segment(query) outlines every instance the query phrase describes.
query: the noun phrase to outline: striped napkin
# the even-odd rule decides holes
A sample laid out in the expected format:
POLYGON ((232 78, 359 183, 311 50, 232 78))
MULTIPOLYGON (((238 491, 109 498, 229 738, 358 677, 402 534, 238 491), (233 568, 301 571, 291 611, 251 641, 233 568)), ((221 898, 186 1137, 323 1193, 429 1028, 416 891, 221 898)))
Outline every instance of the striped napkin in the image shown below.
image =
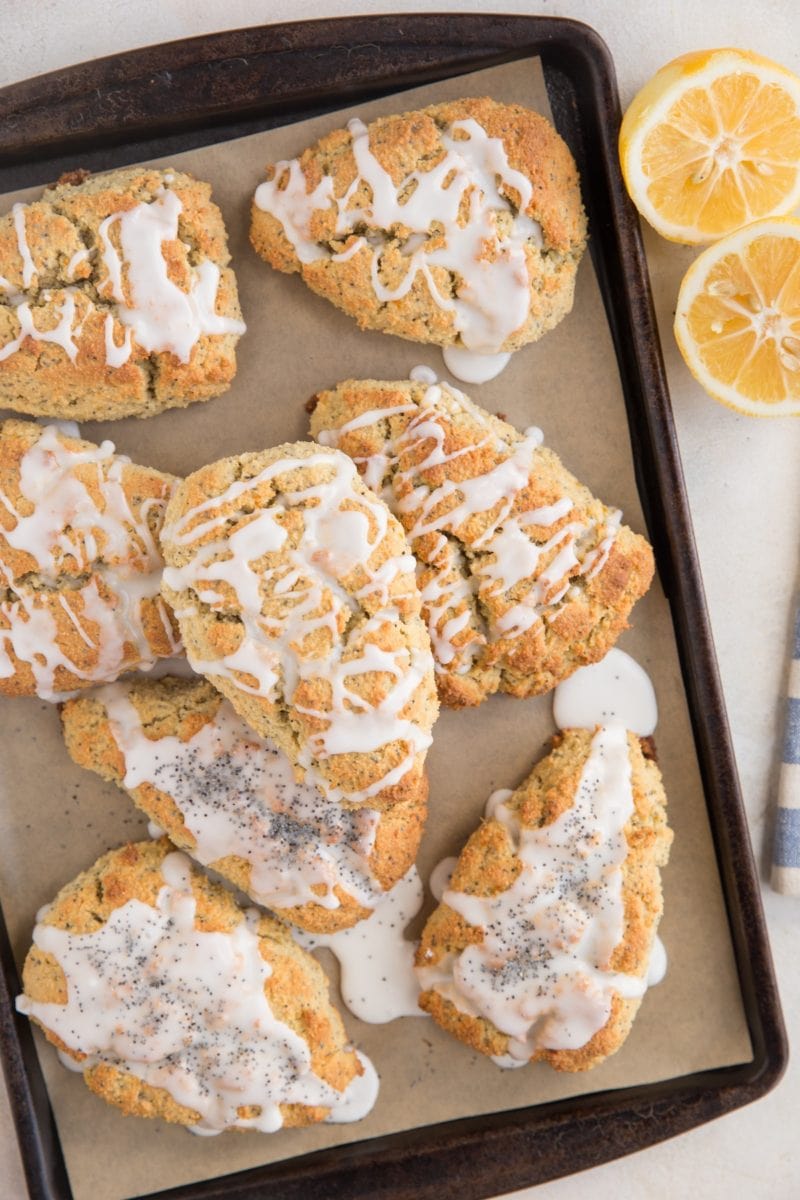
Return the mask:
POLYGON ((773 889, 781 893, 800 896, 800 603, 796 613, 789 678, 786 722, 778 790, 778 802, 771 881, 773 889))

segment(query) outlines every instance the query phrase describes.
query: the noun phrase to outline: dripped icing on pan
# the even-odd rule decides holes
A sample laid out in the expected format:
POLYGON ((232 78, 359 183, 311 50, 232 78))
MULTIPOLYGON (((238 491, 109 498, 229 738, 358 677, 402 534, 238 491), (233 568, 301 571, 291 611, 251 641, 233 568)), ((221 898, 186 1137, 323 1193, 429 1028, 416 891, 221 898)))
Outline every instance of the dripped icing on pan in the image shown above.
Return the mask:
POLYGON ((541 429, 531 427, 517 444, 509 448, 479 409, 469 405, 470 417, 483 428, 476 443, 451 452, 446 451, 448 430, 457 408, 469 404, 461 392, 445 384, 429 385, 418 404, 405 404, 366 411, 337 429, 320 431, 318 442, 337 447, 349 431, 413 411, 414 415, 380 453, 355 460, 367 485, 380 493, 402 522, 423 569, 433 567, 436 575, 422 585, 423 600, 438 671, 465 674, 488 639, 516 639, 544 621, 552 620, 582 580, 590 580, 604 567, 620 525, 620 510, 609 511, 601 524, 589 518, 576 519, 572 500, 566 495, 547 505, 527 510, 520 498, 536 471, 536 452, 542 441, 541 429), (422 475, 486 448, 502 456, 495 466, 481 475, 431 484, 422 475), (458 536, 471 519, 491 513, 485 531, 471 543, 468 570, 458 536), (480 615, 480 601, 489 599, 504 606, 486 635, 471 623, 472 614, 480 615))
POLYGON ((553 699, 554 720, 559 729, 586 728, 592 730, 597 726, 617 721, 641 737, 649 736, 654 732, 658 716, 655 692, 648 674, 630 655, 617 648, 612 648, 600 662, 579 669, 571 676, 556 687, 553 699))
POLYGON ((9 628, 0 628, 0 678, 13 677, 16 669, 10 653, 32 668, 38 695, 46 699, 59 699, 54 690, 55 671, 60 665, 81 680, 112 681, 123 669, 151 665, 156 660, 144 629, 143 604, 153 605, 174 652, 180 652, 160 590, 162 559, 147 520, 154 510, 164 510, 172 486, 165 480, 161 497, 147 500, 134 511, 122 487, 123 469, 131 460, 115 453, 112 442, 73 448, 65 444, 58 427, 48 424, 21 460, 19 485, 22 496, 33 506, 30 514, 21 513, 0 490, 0 508, 15 521, 13 527, 0 529, 0 541, 32 557, 39 587, 19 587, 0 556, 0 582, 7 594, 0 604, 0 616, 9 628), (46 605, 54 589, 59 589, 58 602, 83 643, 97 653, 93 665, 87 670, 74 663, 58 645, 56 619, 46 605))
POLYGON ((192 891, 188 859, 177 853, 166 856, 162 866, 164 882, 154 907, 134 899, 115 909, 101 928, 89 934, 73 934, 53 926, 37 924, 33 944, 56 959, 65 976, 67 1004, 37 1002, 24 995, 17 999, 17 1008, 56 1034, 71 1051, 84 1055, 83 1068, 105 1061, 152 1086, 165 1089, 177 1103, 199 1113, 195 1133, 216 1133, 229 1128, 274 1132, 284 1124, 280 1104, 299 1104, 329 1107, 332 1119, 358 1120, 371 1108, 377 1093, 377 1079, 367 1059, 360 1059, 367 1069, 342 1094, 314 1073, 308 1043, 274 1015, 263 988, 273 972, 262 956, 257 932, 260 915, 253 909, 228 933, 203 931, 195 926, 196 901, 192 891), (255 1115, 242 1116, 239 1109, 257 1107, 255 1115))
POLYGON ((380 548, 388 529, 389 511, 360 487, 355 465, 343 454, 324 450, 308 458, 283 457, 252 478, 233 482, 223 493, 196 506, 163 532, 164 542, 191 548, 192 556, 184 566, 165 568, 164 582, 179 594, 185 589, 214 612, 229 611, 231 590, 236 596, 235 610, 242 623, 241 643, 234 652, 202 663, 189 656, 194 668, 205 675, 231 678, 239 689, 274 703, 280 696, 291 708, 320 724, 298 748, 298 764, 305 770, 341 754, 371 755, 393 742, 404 746, 403 760, 369 786, 345 792, 331 787, 321 774, 316 778, 328 795, 360 802, 399 782, 431 743, 431 735, 402 714, 433 667, 430 650, 404 647, 385 650, 378 643, 388 624, 401 623, 395 584, 408 580, 403 599, 412 594, 414 559, 407 553, 382 558, 380 548), (264 483, 292 472, 307 472, 323 467, 327 477, 279 497, 230 532, 225 525, 233 501, 239 509, 264 483), (295 698, 300 687, 324 678, 330 699, 325 709, 310 709, 295 698), (381 698, 374 703, 359 693, 359 678, 371 672, 386 680, 381 698), (300 513, 303 532, 291 543, 284 525, 300 513), (349 633, 346 627, 360 600, 370 611, 349 633), (279 561, 271 566, 269 555, 280 551, 279 561), (328 635, 320 641, 311 639, 321 629, 328 635))
POLYGON ((357 118, 348 123, 357 175, 342 196, 335 196, 332 177, 324 176, 310 194, 298 159, 276 163, 273 178, 257 187, 254 204, 278 219, 302 264, 326 258, 341 262, 361 253, 368 257, 372 288, 378 300, 387 303, 404 298, 421 278, 436 306, 452 314, 453 325, 464 348, 494 355, 525 322, 530 308, 530 281, 527 255, 539 252, 543 244, 540 224, 526 215, 534 191, 530 179, 509 165, 502 139, 490 137, 479 123, 472 118, 456 121, 440 135, 444 153, 430 170, 409 172, 397 185, 370 150, 368 128, 357 118), (390 287, 382 271, 382 258, 388 243, 402 236, 407 265, 402 279, 390 287), (314 211, 334 207, 336 220, 333 244, 315 241, 310 230, 314 211), (366 190, 371 198, 360 205, 358 195, 366 190), (452 276, 459 282, 451 293, 452 276))
POLYGON ((458 380, 473 384, 481 384, 497 377, 507 366, 512 355, 508 352, 503 352, 490 354, 481 353, 458 346, 448 346, 443 349, 444 362, 450 373, 458 380))
POLYGON ((422 884, 416 868, 412 869, 386 893, 379 906, 370 917, 354 926, 332 934, 298 933, 298 941, 310 950, 325 946, 335 955, 341 967, 340 988, 343 1002, 356 1017, 368 1023, 382 1024, 404 1016, 426 1016, 417 1004, 420 988, 413 967, 415 944, 404 936, 405 928, 421 907, 423 896, 422 884))
POLYGON ((216 714, 186 740, 173 736, 152 739, 146 735, 126 685, 113 684, 95 693, 106 710, 114 739, 123 753, 125 766, 124 785, 130 790, 147 783, 172 799, 195 842, 189 853, 202 864, 212 866, 231 854, 243 859, 251 866, 247 893, 257 902, 271 908, 289 908, 311 902, 332 910, 340 905, 334 889, 337 885, 365 906, 376 904, 384 894, 368 867, 380 814, 363 806, 351 811, 324 796, 309 778, 298 784, 287 757, 269 740, 258 737, 223 699, 216 714))
POLYGON ((506 1066, 527 1061, 538 1049, 573 1050, 585 1045, 609 1019, 613 994, 637 998, 646 990, 646 980, 612 969, 611 958, 623 935, 622 866, 628 851, 624 828, 634 809, 627 732, 620 723, 596 731, 570 808, 552 823, 534 829, 520 824, 500 793, 492 806, 493 818, 506 828, 522 868, 508 889, 488 897, 446 889, 442 900, 468 923, 483 930, 482 941, 417 972, 423 988, 434 988, 462 1011, 486 1018, 509 1037, 508 1054, 498 1065, 506 1066))

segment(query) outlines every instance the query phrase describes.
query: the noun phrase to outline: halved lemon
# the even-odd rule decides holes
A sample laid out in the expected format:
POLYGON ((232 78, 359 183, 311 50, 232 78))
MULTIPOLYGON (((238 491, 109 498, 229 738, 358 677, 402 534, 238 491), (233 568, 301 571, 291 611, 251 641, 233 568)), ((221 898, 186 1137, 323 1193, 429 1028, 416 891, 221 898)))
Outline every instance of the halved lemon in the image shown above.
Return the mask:
POLYGON ((770 218, 744 227, 703 251, 687 271, 680 288, 674 328, 678 345, 691 372, 711 396, 738 411, 753 415, 800 415, 800 220, 792 218, 770 218))
POLYGON ((664 238, 687 243, 709 242, 760 218, 790 213, 800 202, 800 79, 785 68, 750 52, 730 48, 686 54, 663 67, 637 95, 624 116, 620 133, 620 160, 627 189, 640 213, 664 238))

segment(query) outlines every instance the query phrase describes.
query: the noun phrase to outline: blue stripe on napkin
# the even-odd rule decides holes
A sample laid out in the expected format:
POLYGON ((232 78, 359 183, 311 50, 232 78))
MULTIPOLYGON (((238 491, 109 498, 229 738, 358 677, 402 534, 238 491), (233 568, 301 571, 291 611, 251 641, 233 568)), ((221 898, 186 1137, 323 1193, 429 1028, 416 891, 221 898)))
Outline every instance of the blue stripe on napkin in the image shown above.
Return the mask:
POLYGON ((792 764, 800 764, 800 698, 789 696, 783 747, 782 762, 792 764))
POLYGON ((800 698, 798 682, 800 677, 796 664, 800 659, 800 602, 796 610, 792 651, 793 665, 790 675, 778 794, 778 802, 773 851, 772 887, 778 892, 800 896, 800 698))
POLYGON ((778 867, 800 867, 800 808, 787 808, 779 807, 777 811, 777 820, 775 838, 775 847, 773 859, 774 865, 778 867))

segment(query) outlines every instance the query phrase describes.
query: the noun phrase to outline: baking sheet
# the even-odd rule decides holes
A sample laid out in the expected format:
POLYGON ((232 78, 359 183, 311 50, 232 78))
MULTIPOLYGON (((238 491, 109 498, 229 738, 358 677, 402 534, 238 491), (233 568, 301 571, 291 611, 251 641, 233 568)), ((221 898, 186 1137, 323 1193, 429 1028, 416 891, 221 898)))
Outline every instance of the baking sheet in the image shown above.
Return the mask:
MULTIPOLYGON (((91 1095, 37 1039, 75 1200, 118 1200, 327 1147, 435 1122, 532 1105, 581 1093, 642 1084, 750 1060, 752 1056, 668 609, 657 582, 633 612, 633 626, 619 642, 652 674, 662 714, 656 736, 676 839, 664 878, 665 914, 661 930, 671 960, 666 980, 646 997, 631 1036, 619 1054, 587 1075, 559 1076, 544 1065, 506 1073, 445 1035, 426 1018, 409 1018, 384 1026, 366 1026, 344 1012, 352 1039, 372 1057, 383 1080, 377 1106, 363 1123, 257 1135, 196 1139, 181 1129, 122 1118, 91 1095)), ((95 441, 107 436, 137 461, 182 474, 213 458, 307 436, 306 398, 346 376, 404 378, 415 364, 426 363, 443 375, 441 352, 373 333, 361 333, 350 320, 308 291, 299 279, 274 273, 254 255, 247 240, 250 199, 266 161, 290 156, 355 113, 365 118, 465 95, 489 95, 550 113, 538 60, 525 60, 269 132, 172 157, 168 161, 210 181, 225 216, 249 334, 239 344, 239 373, 231 392, 217 400, 147 420, 83 425, 83 434, 95 441)), ((145 834, 145 823, 121 791, 74 766, 65 753, 53 707, 37 701, 0 701, 0 894, 17 960, 23 962, 37 908, 110 846, 145 834)), ((622 506, 627 523, 644 532, 615 357, 589 255, 580 266, 574 312, 553 333, 517 354, 498 380, 465 389, 477 402, 522 427, 537 423, 567 466, 607 502, 622 506)), ((431 814, 418 861, 423 878, 442 857, 456 852, 477 822, 491 790, 517 784, 544 749, 553 727, 548 696, 526 701, 495 697, 475 711, 441 713, 429 758, 431 814)), ((2 207, 37 194, 38 189, 4 197, 2 207)))

